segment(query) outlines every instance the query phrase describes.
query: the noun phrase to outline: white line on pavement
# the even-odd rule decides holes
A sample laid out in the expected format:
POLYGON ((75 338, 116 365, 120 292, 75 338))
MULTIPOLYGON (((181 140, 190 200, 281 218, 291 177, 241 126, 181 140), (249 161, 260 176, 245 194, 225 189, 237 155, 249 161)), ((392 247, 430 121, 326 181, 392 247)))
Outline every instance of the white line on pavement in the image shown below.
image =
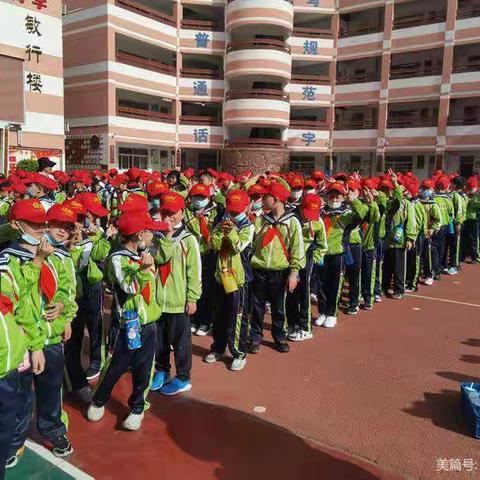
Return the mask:
POLYGON ((406 296, 413 298, 417 298, 431 300, 447 303, 457 304, 459 305, 470 306, 480 308, 480 304, 476 304, 447 299, 433 297, 420 295, 416 294, 406 294, 406 296))

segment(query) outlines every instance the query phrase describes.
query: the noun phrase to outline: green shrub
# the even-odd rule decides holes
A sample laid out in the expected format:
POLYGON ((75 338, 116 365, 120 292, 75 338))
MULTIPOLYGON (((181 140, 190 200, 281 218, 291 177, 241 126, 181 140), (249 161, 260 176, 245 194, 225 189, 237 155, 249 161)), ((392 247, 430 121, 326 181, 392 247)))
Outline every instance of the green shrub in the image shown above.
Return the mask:
POLYGON ((37 160, 31 159, 26 159, 19 161, 16 165, 16 169, 19 170, 27 171, 32 172, 37 172, 38 170, 38 164, 37 160))

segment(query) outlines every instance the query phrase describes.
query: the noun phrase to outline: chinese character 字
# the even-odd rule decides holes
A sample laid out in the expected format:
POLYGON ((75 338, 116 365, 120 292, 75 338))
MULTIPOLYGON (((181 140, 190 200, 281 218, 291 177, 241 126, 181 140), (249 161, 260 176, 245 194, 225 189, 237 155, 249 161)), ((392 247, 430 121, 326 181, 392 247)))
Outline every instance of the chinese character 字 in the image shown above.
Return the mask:
POLYGON ((307 55, 317 55, 318 51, 318 43, 319 42, 311 40, 313 41, 306 40, 304 43, 304 54, 307 55))
POLYGON ((319 5, 319 0, 307 0, 307 4, 308 4, 314 7, 318 7, 319 5))
POLYGON ((26 80, 27 85, 29 86, 29 90, 32 91, 40 93, 43 86, 42 83, 41 79, 41 75, 37 73, 33 73, 29 72, 27 75, 26 80))
POLYGON ((36 6, 37 10, 42 10, 43 8, 47 8, 47 0, 32 0, 32 4, 36 6))
POLYGON ((32 55, 36 55, 36 63, 39 63, 39 59, 42 54, 40 47, 33 45, 27 45, 26 50, 25 52, 28 57, 28 61, 31 61, 32 55))
POLYGON ((302 134, 302 137, 307 147, 311 145, 311 144, 315 142, 315 138, 316 138, 315 134, 312 132, 307 132, 302 134))
POLYGON ((41 24, 41 22, 37 20, 37 18, 30 15, 25 16, 25 26, 27 33, 32 34, 37 34, 37 36, 42 36, 42 35, 38 29, 38 28, 41 24))
POLYGON ((193 81, 193 91, 194 95, 202 96, 206 96, 208 95, 208 91, 207 82, 204 80, 193 81))
POLYGON ((315 100, 315 96, 316 88, 312 86, 304 86, 303 89, 303 100, 311 101, 315 100))
POLYGON ((197 48, 207 48, 209 39, 209 34, 208 34, 204 32, 200 32, 196 34, 195 37, 197 48))
POLYGON ((194 129, 194 139, 195 143, 208 143, 208 129, 206 128, 200 128, 198 129, 194 129))

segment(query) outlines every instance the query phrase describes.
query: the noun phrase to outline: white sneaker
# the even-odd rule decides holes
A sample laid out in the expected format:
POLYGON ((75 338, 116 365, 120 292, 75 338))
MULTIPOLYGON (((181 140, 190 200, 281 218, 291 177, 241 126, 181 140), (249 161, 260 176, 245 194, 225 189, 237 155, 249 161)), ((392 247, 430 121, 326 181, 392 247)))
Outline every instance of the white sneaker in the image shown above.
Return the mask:
POLYGON ((405 293, 413 293, 414 291, 413 289, 409 288, 405 288, 405 293))
POLYGON ((87 418, 88 420, 93 422, 97 422, 103 418, 105 412, 105 408, 104 406, 100 407, 95 406, 92 402, 88 407, 87 414, 87 418))
POLYGON ((210 327, 206 325, 201 325, 195 333, 195 335, 200 336, 207 336, 211 331, 211 327, 210 327))
POLYGON ((210 352, 210 353, 206 355, 203 359, 203 361, 210 364, 214 363, 218 360, 222 358, 225 355, 214 352, 210 352))
POLYGON ((192 325, 191 328, 191 333, 193 334, 197 331, 197 327, 192 325))
POLYGON ((323 326, 324 323, 327 317, 325 314, 320 314, 320 315, 314 322, 316 326, 323 326))
POLYGON ((449 276, 450 275, 457 275, 458 273, 457 269, 453 267, 450 267, 447 272, 449 276))
POLYGON ((299 342, 307 340, 313 338, 313 336, 312 332, 311 332, 300 330, 297 331, 288 336, 289 340, 299 342))
POLYGON ((382 298, 381 295, 375 295, 374 300, 375 303, 380 303, 382 302, 382 298))
POLYGON ((431 277, 427 277, 429 278, 426 278, 424 284, 425 282, 425 285, 429 286, 433 285, 434 281, 435 280, 431 277))
POLYGON ((128 417, 126 418, 122 424, 123 428, 127 430, 134 431, 139 430, 141 426, 142 421, 144 417, 144 413, 138 414, 130 413, 128 417))
POLYGON ((245 366, 247 361, 245 357, 243 358, 234 358, 231 363, 230 368, 233 371, 238 371, 242 370, 245 366))
POLYGON ((327 316, 323 326, 327 328, 333 328, 336 326, 337 322, 337 317, 333 316, 327 316))

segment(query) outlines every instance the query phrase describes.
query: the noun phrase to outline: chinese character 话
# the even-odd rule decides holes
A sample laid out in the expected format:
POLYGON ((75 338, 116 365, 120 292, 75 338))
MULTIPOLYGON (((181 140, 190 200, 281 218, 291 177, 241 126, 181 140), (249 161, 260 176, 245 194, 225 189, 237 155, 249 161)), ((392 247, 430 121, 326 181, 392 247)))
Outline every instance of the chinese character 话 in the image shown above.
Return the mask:
POLYGON ((304 86, 303 89, 303 100, 311 101, 315 100, 315 96, 316 88, 312 86, 304 86))
POLYGON ((40 48, 40 47, 33 45, 27 45, 25 54, 28 55, 28 61, 32 61, 31 60, 32 55, 36 55, 36 62, 39 63, 39 58, 41 54, 42 56, 42 52, 40 48))
POLYGON ((209 39, 209 34, 208 34, 204 32, 200 32, 196 34, 195 37, 197 48, 207 48, 209 39))
POLYGON ((311 145, 311 144, 315 142, 315 138, 316 138, 315 134, 312 132, 307 132, 302 134, 302 137, 307 147, 311 145))
POLYGON ((41 22, 37 20, 37 18, 30 15, 25 16, 25 26, 27 33, 32 34, 37 34, 37 36, 42 36, 42 35, 38 29, 38 28, 41 24, 41 22))
POLYGON ((206 128, 200 128, 198 129, 194 129, 194 139, 195 143, 208 143, 208 129, 206 128))
POLYGON ((43 86, 42 83, 41 79, 41 75, 37 73, 33 73, 29 72, 27 75, 27 77, 26 81, 30 91, 34 91, 40 93, 43 86))
POLYGON ((306 40, 304 43, 304 54, 307 55, 317 55, 318 51, 318 43, 319 42, 311 40, 313 41, 306 40))
POLYGON ((208 95, 208 91, 207 82, 204 80, 193 81, 193 91, 194 95, 202 96, 206 96, 208 95))

